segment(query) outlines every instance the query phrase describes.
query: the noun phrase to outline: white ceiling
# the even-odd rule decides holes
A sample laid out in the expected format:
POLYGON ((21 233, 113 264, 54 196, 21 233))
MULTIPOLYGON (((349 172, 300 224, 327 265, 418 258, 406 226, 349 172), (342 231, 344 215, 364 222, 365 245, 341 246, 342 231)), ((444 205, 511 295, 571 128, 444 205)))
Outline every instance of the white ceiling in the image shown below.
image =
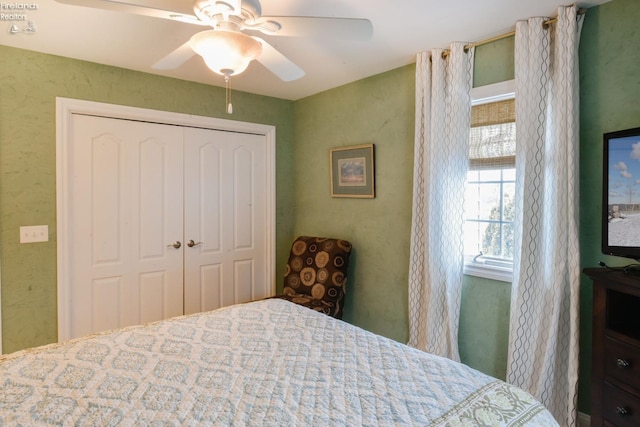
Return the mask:
MULTIPOLYGON (((366 18, 373 23, 374 35, 369 41, 354 41, 264 36, 267 41, 277 48, 307 73, 302 79, 284 83, 255 60, 243 74, 231 78, 233 89, 286 99, 296 100, 335 87, 415 62, 416 53, 434 48, 445 47, 453 41, 474 42, 513 30, 516 21, 533 16, 555 16, 557 6, 570 3, 566 0, 266 0, 261 0, 263 16, 316 16, 366 18)), ((17 0, 17 2, 2 2, 2 14, 21 13, 36 24, 37 32, 32 34, 23 32, 13 35, 8 32, 12 21, 0 20, 0 44, 79 59, 224 87, 224 78, 208 70, 198 55, 175 70, 155 70, 151 68, 154 63, 184 43, 195 33, 208 28, 163 19, 63 4, 50 0, 17 0), (37 5, 37 10, 14 11, 6 9, 8 4, 37 5)), ((142 4, 191 13, 192 0, 130 0, 142 4)), ((587 8, 610 0, 589 0, 577 4, 587 8)), ((21 29, 27 22, 15 22, 21 29)))

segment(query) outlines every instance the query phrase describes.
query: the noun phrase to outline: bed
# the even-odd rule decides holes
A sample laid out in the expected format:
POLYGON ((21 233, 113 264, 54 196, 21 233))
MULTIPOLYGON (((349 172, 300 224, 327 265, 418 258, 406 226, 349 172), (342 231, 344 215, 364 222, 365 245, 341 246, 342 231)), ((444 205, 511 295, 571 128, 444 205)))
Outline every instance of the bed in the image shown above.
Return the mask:
POLYGON ((458 363, 428 354, 284 300, 269 299, 109 332, 0 356, 0 425, 175 426, 179 425, 336 426, 417 425, 449 426, 508 425, 558 426, 549 412, 526 392, 458 363))

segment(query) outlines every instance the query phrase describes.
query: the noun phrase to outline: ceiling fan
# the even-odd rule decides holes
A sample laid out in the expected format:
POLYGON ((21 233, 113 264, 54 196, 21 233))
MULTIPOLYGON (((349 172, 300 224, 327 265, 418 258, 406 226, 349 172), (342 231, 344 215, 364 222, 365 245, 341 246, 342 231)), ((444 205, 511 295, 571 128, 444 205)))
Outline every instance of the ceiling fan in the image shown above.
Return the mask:
POLYGON ((330 37, 357 40, 368 40, 373 32, 372 24, 368 19, 295 16, 263 16, 259 0, 196 0, 193 8, 194 14, 172 11, 142 4, 117 0, 55 0, 61 3, 143 15, 188 23, 213 28, 194 34, 191 39, 154 64, 153 69, 170 69, 179 67, 197 53, 202 56, 207 66, 215 72, 224 76, 228 84, 228 78, 244 71, 252 60, 256 60, 285 82, 304 77, 304 71, 274 47, 258 35, 297 37, 330 37))

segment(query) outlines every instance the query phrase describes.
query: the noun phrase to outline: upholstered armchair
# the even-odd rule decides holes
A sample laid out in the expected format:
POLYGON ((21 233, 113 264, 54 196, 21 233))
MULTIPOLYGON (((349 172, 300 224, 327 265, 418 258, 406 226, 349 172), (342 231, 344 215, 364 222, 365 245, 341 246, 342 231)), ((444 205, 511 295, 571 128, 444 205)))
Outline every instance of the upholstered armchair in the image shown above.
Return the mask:
POLYGON ((339 319, 342 318, 349 257, 353 246, 348 241, 340 239, 317 237, 300 236, 293 243, 285 273, 283 294, 276 296, 321 312, 339 319))

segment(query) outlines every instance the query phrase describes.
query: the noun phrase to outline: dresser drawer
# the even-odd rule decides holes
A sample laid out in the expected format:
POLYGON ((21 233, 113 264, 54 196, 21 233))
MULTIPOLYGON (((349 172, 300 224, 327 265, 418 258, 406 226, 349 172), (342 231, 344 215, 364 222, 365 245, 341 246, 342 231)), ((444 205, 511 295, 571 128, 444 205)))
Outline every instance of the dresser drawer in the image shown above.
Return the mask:
POLYGON ((640 354, 640 349, 607 337, 605 345, 605 354, 604 358, 605 366, 605 376, 610 376, 640 391, 640 359, 638 355, 640 354))
POLYGON ((612 385, 605 383, 604 388, 604 396, 603 415, 606 420, 619 427, 635 427, 640 426, 640 399, 612 385))

